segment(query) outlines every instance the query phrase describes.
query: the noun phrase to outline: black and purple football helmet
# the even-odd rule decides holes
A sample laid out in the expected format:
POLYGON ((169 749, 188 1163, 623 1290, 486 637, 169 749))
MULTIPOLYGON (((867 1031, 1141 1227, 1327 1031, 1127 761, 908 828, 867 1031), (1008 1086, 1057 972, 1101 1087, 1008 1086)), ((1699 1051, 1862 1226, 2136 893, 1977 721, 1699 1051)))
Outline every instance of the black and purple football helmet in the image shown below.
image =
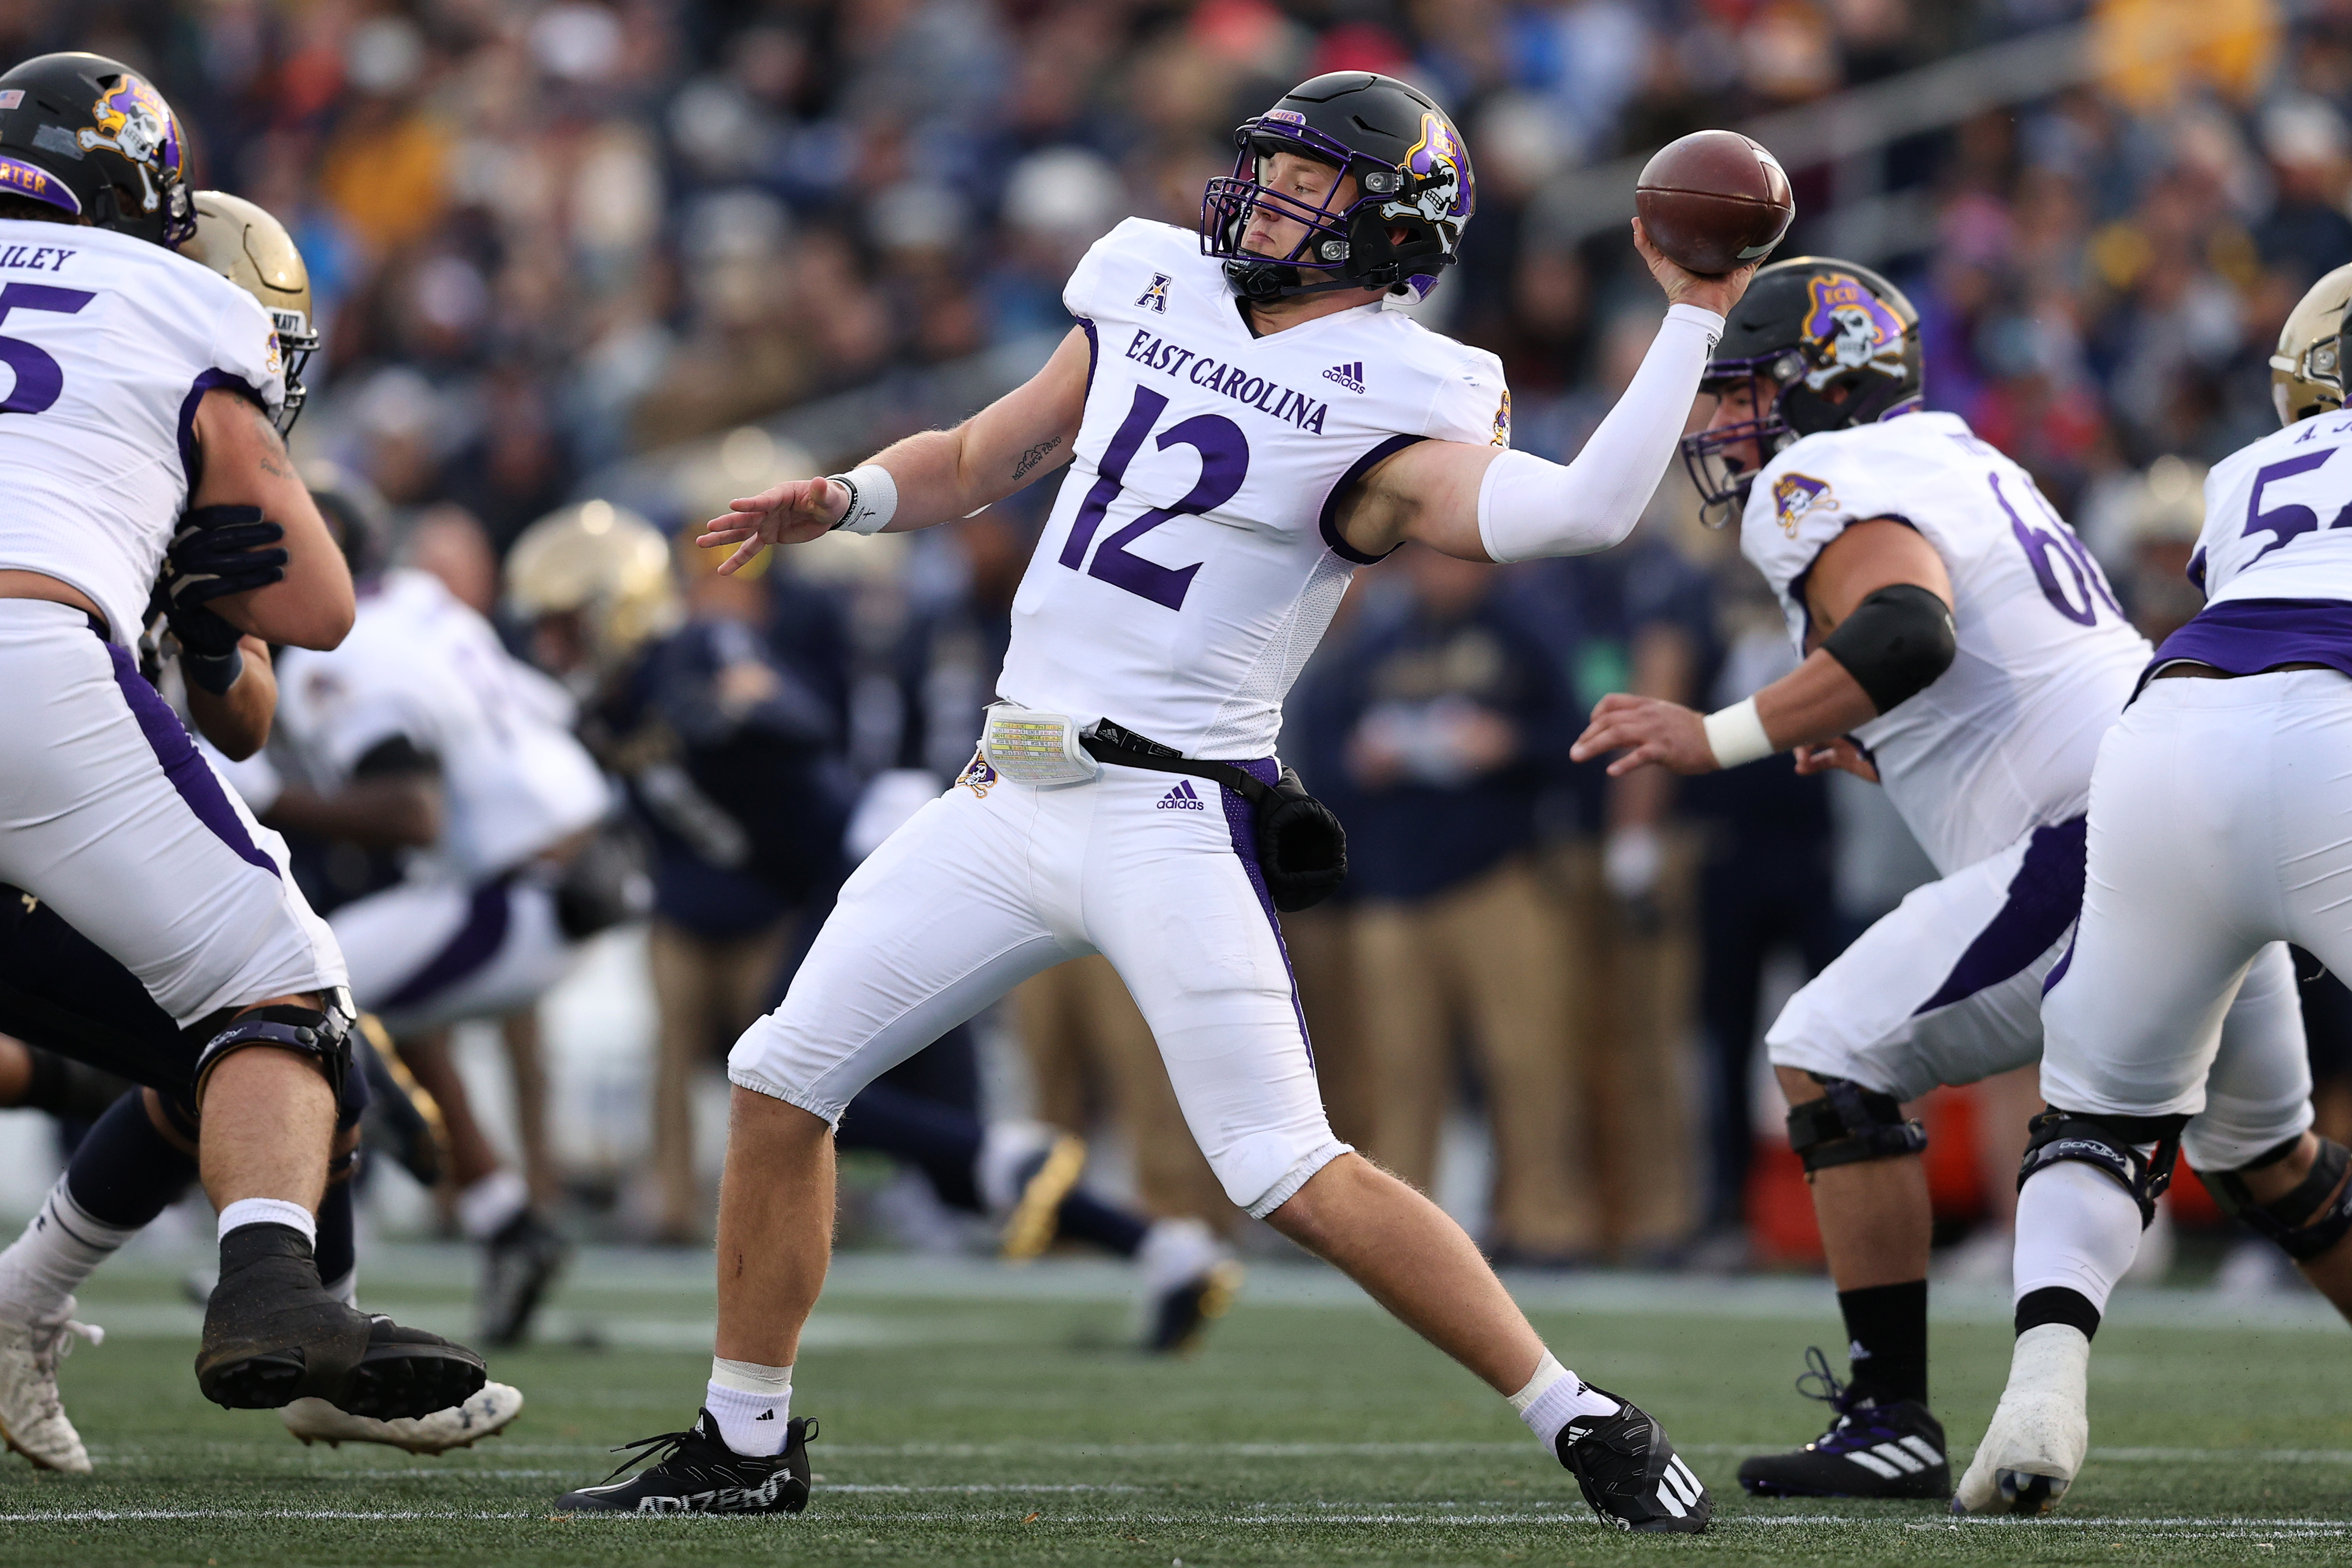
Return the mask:
POLYGON ((1802 436, 1873 423, 1920 405, 1924 383, 1918 313, 1902 291, 1872 269, 1834 258, 1794 258, 1761 268, 1727 318, 1721 342, 1701 377, 1700 391, 1719 395, 1738 383, 1751 388, 1755 417, 1686 435, 1680 443, 1685 468, 1702 499, 1702 521, 1714 529, 1730 525, 1743 510, 1757 471, 1802 436), (1760 455, 1752 468, 1740 451, 1752 440, 1760 455))
POLYGON ((171 247, 194 234, 194 213, 186 178, 188 149, 180 121, 151 83, 118 61, 89 53, 56 53, 30 58, 0 74, 0 193, 27 198, 108 228, 171 247))
POLYGON ((1200 229, 1202 254, 1219 258, 1234 292, 1255 302, 1343 289, 1380 289, 1420 300, 1458 256, 1461 237, 1475 208, 1475 179, 1465 144, 1448 116, 1427 96, 1405 82, 1368 71, 1322 74, 1295 88, 1267 111, 1245 121, 1234 132, 1237 155, 1232 174, 1210 180, 1204 195, 1200 229), (1356 177, 1353 199, 1338 205, 1345 180, 1337 180, 1318 205, 1286 194, 1262 182, 1265 160, 1284 151, 1316 160, 1356 177), (1261 211, 1301 224, 1305 235, 1286 256, 1265 256, 1242 248, 1251 220, 1261 211))

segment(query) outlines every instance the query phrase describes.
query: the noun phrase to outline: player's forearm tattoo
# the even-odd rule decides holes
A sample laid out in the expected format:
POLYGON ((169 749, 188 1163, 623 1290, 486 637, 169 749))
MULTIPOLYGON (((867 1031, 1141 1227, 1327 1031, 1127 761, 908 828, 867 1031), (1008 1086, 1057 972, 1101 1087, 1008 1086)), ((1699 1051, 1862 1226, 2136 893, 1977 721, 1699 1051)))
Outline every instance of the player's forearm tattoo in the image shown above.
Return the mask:
POLYGON ((280 479, 293 477, 293 468, 282 439, 275 425, 267 414, 256 407, 253 413, 263 440, 264 451, 258 461, 258 465, 265 474, 280 479))
POLYGON ((1056 436, 1032 446, 1022 455, 1013 470, 1013 478, 1018 479, 1024 477, 1061 444, 1062 438, 1056 436))

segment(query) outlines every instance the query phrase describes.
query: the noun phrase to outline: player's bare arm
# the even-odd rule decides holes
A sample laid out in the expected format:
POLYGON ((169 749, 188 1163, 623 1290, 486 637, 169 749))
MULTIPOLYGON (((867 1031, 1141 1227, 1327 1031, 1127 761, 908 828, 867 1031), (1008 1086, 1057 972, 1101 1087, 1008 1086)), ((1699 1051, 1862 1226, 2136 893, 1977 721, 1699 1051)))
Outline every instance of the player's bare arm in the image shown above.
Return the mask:
MULTIPOLYGON (((1073 328, 1038 374, 953 429, 919 433, 886 447, 865 466, 883 468, 897 488, 896 508, 880 531, 911 531, 967 516, 1067 463, 1084 412, 1090 353, 1084 331, 1073 328)), ((829 477, 782 481, 756 495, 733 500, 730 513, 709 521, 698 542, 704 548, 734 547, 720 573, 737 572, 772 544, 803 543, 835 529, 851 503, 848 488, 829 477)))
POLYGON ((186 688, 189 714, 199 731, 231 761, 243 761, 259 752, 268 742, 277 705, 278 687, 267 643, 248 633, 238 640, 243 669, 226 694, 217 695, 191 681, 186 688))
POLYGON ((348 634, 355 613, 355 596, 348 568, 274 426, 258 405, 241 393, 217 387, 203 395, 193 425, 203 464, 189 503, 194 507, 224 504, 257 505, 266 518, 282 527, 289 559, 282 582, 215 601, 212 607, 238 628, 270 643, 331 650, 348 634))
MULTIPOLYGON (((1807 604, 1813 624, 1808 657, 1799 668, 1755 694, 1754 711, 1771 751, 1798 750, 1801 772, 1839 767, 1874 780, 1875 773, 1847 734, 1894 704, 1881 701, 1924 671, 1935 652, 1907 644, 1934 640, 1934 631, 1911 626, 1941 609, 1945 632, 1937 670, 1951 658, 1948 627, 1952 589, 1942 557, 1915 530, 1890 517, 1856 522, 1823 549, 1807 584, 1807 604), (1871 661, 1905 667, 1881 679, 1871 661), (1864 682, 1879 685, 1876 698, 1864 682)), ((1707 731, 1707 718, 1693 709, 1652 698, 1613 693, 1602 699, 1570 753, 1579 762, 1622 749, 1607 771, 1615 777, 1653 763, 1679 773, 1706 773, 1723 765, 1707 731)))
MULTIPOLYGON (((1405 447, 1370 471, 1343 503, 1338 525, 1350 547, 1375 557, 1410 540, 1465 560, 1486 562, 1586 552, 1612 546, 1630 533, 1658 483, 1681 432, 1706 346, 1691 322, 1670 319, 1639 375, 1575 460, 1564 466, 1486 445, 1430 440, 1405 447), (1499 462, 1509 465, 1490 482, 1489 471, 1499 462), (1687 344, 1667 339, 1671 332, 1690 337, 1687 344)), ((1633 220, 1633 241, 1669 302, 1723 316, 1740 299, 1756 269, 1752 265, 1713 278, 1686 271, 1657 251, 1638 219, 1633 220)))

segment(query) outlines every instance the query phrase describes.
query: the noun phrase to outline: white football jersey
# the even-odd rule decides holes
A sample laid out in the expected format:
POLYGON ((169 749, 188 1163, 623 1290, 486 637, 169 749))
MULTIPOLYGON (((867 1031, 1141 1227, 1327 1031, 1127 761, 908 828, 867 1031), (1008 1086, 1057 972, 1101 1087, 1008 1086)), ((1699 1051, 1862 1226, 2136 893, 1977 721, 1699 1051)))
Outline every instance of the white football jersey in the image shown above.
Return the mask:
POLYGON ((332 788, 348 782, 352 765, 384 741, 403 737, 440 763, 446 801, 444 835, 422 870, 469 881, 508 870, 604 816, 611 803, 609 785, 568 726, 571 704, 553 682, 509 656, 487 621, 427 573, 395 569, 362 590, 352 631, 331 652, 289 648, 280 664, 279 730, 315 784, 332 788))
POLYGON ((2253 598, 2352 600, 2352 412, 2339 412, 2305 419, 2250 444, 2212 467, 2207 480, 2205 520, 2189 574, 2207 593, 2209 604, 2253 598))
POLYGON ((1782 451, 1756 478, 1742 521, 1741 548, 1778 594, 1801 656, 1811 631, 1804 582, 1821 551, 1852 522, 1889 516, 1908 523, 1938 550, 1952 582, 1958 650, 1952 665, 1929 687, 1855 731, 1873 755, 1887 795, 1941 874, 1990 857, 2033 827, 2083 813, 2099 739, 2120 713, 2151 650, 2122 614, 2095 562, 2021 469, 1949 413, 1911 413, 1872 425, 1803 437, 1782 451))
POLYGON ((115 642, 135 642, 165 547, 187 500, 195 457, 192 422, 205 390, 242 385, 273 411, 283 400, 282 361, 270 317, 248 293, 200 264, 146 241, 99 228, 0 218, 0 361, 13 374, 0 413, 0 566, 46 574, 81 590, 105 612, 115 642))
POLYGON ((1273 754, 1286 692, 1327 628, 1355 568, 1372 560, 1348 547, 1334 529, 1335 500, 1348 485, 1386 456, 1421 437, 1507 446, 1509 407, 1499 362, 1376 304, 1334 314, 1262 338, 1252 335, 1217 260, 1202 256, 1192 231, 1130 218, 1096 243, 1073 273, 1063 300, 1087 332, 1093 356, 1085 411, 1069 471, 1013 604, 1011 640, 998 694, 1027 707, 1067 713, 1085 724, 1104 717, 1191 756, 1236 761, 1273 754))

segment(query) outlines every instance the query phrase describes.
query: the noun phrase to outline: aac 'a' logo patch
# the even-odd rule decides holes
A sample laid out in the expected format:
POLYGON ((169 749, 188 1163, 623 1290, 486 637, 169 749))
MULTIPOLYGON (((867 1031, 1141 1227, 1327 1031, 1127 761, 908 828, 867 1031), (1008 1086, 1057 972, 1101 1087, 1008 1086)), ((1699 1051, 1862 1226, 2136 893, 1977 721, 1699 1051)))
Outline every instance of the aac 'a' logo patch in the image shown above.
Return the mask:
POLYGON ((1829 482, 1792 471, 1777 479, 1772 490, 1776 516, 1786 535, 1794 539, 1801 521, 1813 510, 1834 507, 1838 504, 1829 482))
POLYGON ((1156 272, 1150 286, 1136 301, 1138 308, 1145 308, 1164 315, 1166 311, 1168 292, 1171 283, 1171 275, 1156 272))
POLYGON ((1493 422, 1490 445, 1498 447, 1508 448, 1511 437, 1511 395, 1507 389, 1502 391, 1493 422))

